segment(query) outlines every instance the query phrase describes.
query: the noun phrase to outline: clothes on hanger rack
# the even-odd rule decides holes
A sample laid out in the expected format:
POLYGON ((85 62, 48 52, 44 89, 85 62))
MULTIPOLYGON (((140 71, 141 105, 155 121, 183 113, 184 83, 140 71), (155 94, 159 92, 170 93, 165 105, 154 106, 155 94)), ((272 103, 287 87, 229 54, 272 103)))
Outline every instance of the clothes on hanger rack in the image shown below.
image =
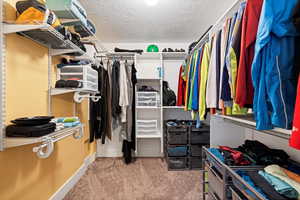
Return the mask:
MULTIPOLYGON (((104 144, 107 136, 110 140, 111 138, 112 130, 111 125, 112 121, 111 106, 111 91, 108 71, 104 69, 105 68, 99 66, 93 65, 93 67, 98 73, 98 84, 99 94, 101 97, 99 101, 98 102, 90 101, 90 122, 89 120, 90 126, 90 142, 93 142, 95 138, 96 139, 101 139, 103 145, 104 144)), ((110 65, 109 60, 107 64, 108 65, 110 65)))
MULTIPOLYGON (((185 60, 186 66, 183 67, 180 73, 183 80, 186 80, 186 89, 184 97, 184 105, 186 111, 193 111, 192 116, 195 120, 196 112, 203 121, 207 112, 207 108, 211 109, 213 115, 216 109, 222 109, 222 114, 227 115, 240 115, 248 113, 248 109, 254 105, 253 109, 257 123, 257 129, 262 130, 272 129, 274 127, 290 129, 292 124, 296 91, 296 84, 299 71, 298 67, 300 59, 295 54, 297 51, 295 43, 300 41, 295 38, 300 35, 295 28, 296 14, 298 0, 284 1, 278 4, 269 0, 247 1, 241 1, 237 10, 232 15, 224 19, 222 29, 210 34, 210 38, 208 42, 201 42, 196 46, 200 49, 195 49, 192 54, 185 60), (270 23, 270 20, 276 21, 276 23, 270 23), (253 84, 255 89, 255 94, 253 88, 253 84)), ((182 80, 177 83, 182 84, 182 80)), ((177 88, 182 88, 179 84, 177 88)))
POLYGON ((299 35, 295 27, 291 18, 293 9, 294 9, 298 0, 293 0, 274 2, 276 1, 265 0, 262 9, 257 36, 255 51, 255 55, 252 67, 252 77, 254 89, 254 101, 253 108, 255 117, 257 124, 257 129, 261 130, 272 129, 274 126, 286 129, 290 129, 292 127, 292 123, 296 93, 296 84, 298 76, 295 71, 294 61, 295 57, 295 37, 299 35))
MULTIPOLYGON (((132 123, 131 128, 131 132, 128 132, 128 136, 130 133, 130 139, 132 140, 124 139, 123 142, 122 149, 124 160, 126 164, 130 164, 132 161, 132 150, 133 152, 136 148, 135 139, 136 141, 135 123, 132 123)), ((132 113, 127 117, 131 117, 131 121, 134 122, 135 120, 136 115, 135 104, 135 86, 137 83, 137 71, 135 67, 135 66, 134 62, 131 66, 131 70, 130 79, 132 86, 132 93, 131 106, 131 110, 128 111, 132 113)), ((130 131, 130 129, 126 129, 129 131, 130 131)))
POLYGON ((115 119, 119 118, 119 117, 121 113, 121 108, 119 104, 120 94, 120 87, 119 83, 120 75, 120 62, 118 61, 114 61, 112 67, 112 73, 111 80, 112 78, 112 83, 111 87, 113 88, 112 91, 112 115, 115 119))

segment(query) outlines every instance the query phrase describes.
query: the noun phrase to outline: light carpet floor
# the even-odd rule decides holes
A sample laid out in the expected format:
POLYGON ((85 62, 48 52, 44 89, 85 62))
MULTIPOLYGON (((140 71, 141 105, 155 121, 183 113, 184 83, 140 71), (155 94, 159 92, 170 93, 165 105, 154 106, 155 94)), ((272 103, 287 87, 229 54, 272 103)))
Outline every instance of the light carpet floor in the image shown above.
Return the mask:
POLYGON ((162 159, 158 158, 138 158, 133 164, 125 165, 121 159, 105 158, 96 160, 89 168, 86 173, 71 191, 66 196, 63 200, 200 200, 202 196, 201 175, 200 171, 168 171, 166 162, 162 159))

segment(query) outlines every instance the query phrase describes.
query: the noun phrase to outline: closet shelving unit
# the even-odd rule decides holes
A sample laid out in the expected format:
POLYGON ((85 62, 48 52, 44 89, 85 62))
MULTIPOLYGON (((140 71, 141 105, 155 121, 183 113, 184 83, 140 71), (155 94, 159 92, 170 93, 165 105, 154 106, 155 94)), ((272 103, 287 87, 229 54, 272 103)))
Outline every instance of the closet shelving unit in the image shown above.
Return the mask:
POLYGON ((146 52, 142 54, 135 54, 135 61, 137 70, 138 84, 143 84, 147 85, 152 86, 159 92, 160 98, 160 104, 154 107, 148 106, 150 107, 144 106, 143 107, 137 106, 136 109, 137 109, 136 122, 141 119, 154 120, 158 120, 157 134, 141 135, 139 133, 136 129, 136 156, 141 157, 163 157, 164 151, 164 121, 169 118, 166 113, 172 112, 178 113, 174 118, 181 117, 179 111, 183 111, 183 107, 179 106, 163 106, 163 81, 167 80, 169 83, 172 90, 177 93, 178 76, 179 74, 180 66, 188 54, 184 52, 146 52), (171 73, 164 73, 169 72, 171 73))
MULTIPOLYGON (((52 154, 53 148, 53 143, 65 138, 73 135, 74 139, 80 139, 83 135, 83 124, 75 127, 63 129, 42 137, 28 138, 11 138, 5 136, 6 106, 6 56, 6 47, 5 43, 6 35, 16 33, 36 42, 49 49, 48 58, 49 62, 48 63, 48 114, 51 115, 51 95, 59 95, 69 93, 78 92, 88 94, 98 92, 96 91, 84 91, 80 89, 56 89, 51 87, 52 81, 52 76, 51 72, 52 66, 52 56, 64 55, 70 53, 80 53, 86 59, 91 60, 95 60, 95 55, 89 55, 81 49, 70 40, 65 40, 64 36, 48 24, 17 24, 5 22, 3 17, 5 12, 4 8, 3 1, 0 1, 0 58, 1 69, 0 72, 1 81, 0 94, 0 136, 0 152, 7 148, 11 148, 35 143, 39 146, 33 148, 33 151, 37 153, 41 158, 45 158, 44 148, 47 147, 48 153, 52 154), (48 147, 52 145, 51 153, 48 147)), ((88 39, 93 43, 98 43, 95 35, 94 35, 88 39)))

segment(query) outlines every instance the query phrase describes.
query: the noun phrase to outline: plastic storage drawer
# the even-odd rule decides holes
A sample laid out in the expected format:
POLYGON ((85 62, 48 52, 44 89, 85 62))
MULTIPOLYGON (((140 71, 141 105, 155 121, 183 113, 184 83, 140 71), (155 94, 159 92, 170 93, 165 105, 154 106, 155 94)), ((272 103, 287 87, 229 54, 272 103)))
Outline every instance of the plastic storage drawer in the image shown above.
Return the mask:
POLYGON ((202 149, 203 145, 198 145, 200 144, 196 145, 191 145, 191 151, 190 149, 191 156, 194 156, 192 157, 197 156, 199 157, 200 155, 202 158, 202 149))
POLYGON ((183 146, 169 145, 168 148, 168 156, 173 157, 180 157, 187 156, 188 148, 187 146, 183 146))
POLYGON ((186 169, 187 167, 187 158, 185 157, 170 157, 167 159, 168 163, 168 168, 171 169, 186 169))
POLYGON ((158 92, 137 92, 136 102, 137 106, 157 107, 159 106, 160 99, 159 94, 158 92))
POLYGON ((190 168, 193 169, 202 169, 203 167, 202 157, 190 157, 189 161, 190 165, 190 168))
POLYGON ((167 126, 167 134, 168 144, 183 144, 183 145, 188 143, 188 130, 187 126, 167 126))
POLYGON ((157 135, 159 134, 158 129, 158 121, 156 120, 137 120, 136 131, 137 129, 137 135, 157 135))
POLYGON ((192 126, 190 132, 190 143, 193 144, 209 144, 210 142, 210 130, 209 126, 204 126, 200 128, 195 128, 197 127, 192 126))

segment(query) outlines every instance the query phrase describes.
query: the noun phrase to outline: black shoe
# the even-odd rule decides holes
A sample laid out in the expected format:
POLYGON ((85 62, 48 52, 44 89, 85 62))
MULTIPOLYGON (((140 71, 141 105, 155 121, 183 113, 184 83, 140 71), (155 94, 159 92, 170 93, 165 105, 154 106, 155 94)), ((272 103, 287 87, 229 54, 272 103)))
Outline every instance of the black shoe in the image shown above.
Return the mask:
POLYGON ((173 52, 175 51, 171 48, 168 48, 168 52, 173 52))
POLYGON ((179 49, 175 49, 175 52, 180 52, 180 50, 179 49))
POLYGON ((180 52, 185 52, 185 50, 184 49, 180 49, 180 52))
POLYGON ((162 52, 168 52, 168 51, 165 47, 162 52))

